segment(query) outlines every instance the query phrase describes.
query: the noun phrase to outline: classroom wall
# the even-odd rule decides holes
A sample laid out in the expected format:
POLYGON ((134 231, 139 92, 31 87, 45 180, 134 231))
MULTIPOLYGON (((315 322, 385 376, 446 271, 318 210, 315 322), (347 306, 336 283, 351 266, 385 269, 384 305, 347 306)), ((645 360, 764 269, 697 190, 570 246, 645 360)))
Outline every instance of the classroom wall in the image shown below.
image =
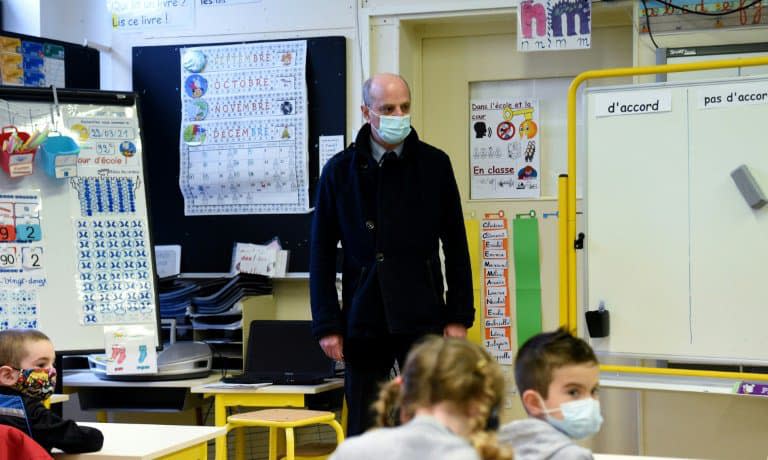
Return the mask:
MULTIPOLYGON (((347 37, 347 129, 345 142, 349 143, 360 124, 359 117, 361 70, 361 56, 368 51, 361 49, 357 24, 356 2, 352 0, 328 0, 321 2, 309 0, 266 0, 211 9, 197 9, 190 27, 169 28, 164 30, 116 31, 111 28, 111 17, 104 0, 69 0, 65 2, 54 0, 40 0, 41 11, 36 22, 44 27, 41 35, 81 44, 85 39, 102 51, 102 89, 115 90, 132 90, 132 46, 144 46, 284 39, 335 35, 347 37)), ((275 288, 278 319, 309 319, 308 280, 275 280, 275 288)), ((23 24, 19 24, 17 32, 28 33, 23 24)), ((17 0, 11 3, 39 3, 28 0, 17 0)))
MULTIPOLYGON (((709 46, 754 43, 763 43, 768 41, 768 33, 765 27, 745 27, 716 30, 695 31, 683 33, 654 33, 654 39, 660 48, 671 48, 691 46, 709 46)), ((634 61, 636 66, 656 65, 656 49, 647 34, 637 34, 635 40, 634 61)), ((655 82, 655 76, 648 76, 638 77, 638 82, 655 82)), ((635 13, 635 29, 639 28, 639 20, 635 13)))
MULTIPOLYGON (((197 17, 192 29, 167 32, 111 33, 103 40, 102 62, 109 61, 108 75, 102 79, 104 89, 130 89, 131 46, 162 44, 291 38, 304 36, 343 35, 348 38, 347 142, 359 126, 360 82, 373 71, 400 71, 413 86, 414 124, 424 139, 446 150, 451 156, 462 193, 467 218, 478 217, 482 212, 503 209, 509 213, 555 209, 551 197, 536 201, 468 201, 467 139, 466 124, 469 82, 569 76, 586 69, 651 64, 656 60, 646 36, 638 36, 636 14, 632 1, 595 2, 593 50, 520 55, 515 51, 514 10, 508 0, 360 0, 330 0, 323 1, 323 14, 317 14, 319 0, 264 0, 255 4, 233 5, 211 17, 197 17)), ((768 425, 768 399, 647 391, 603 390, 602 397, 606 419, 602 432, 588 445, 599 452, 725 459, 763 459, 768 448, 764 427, 768 425)), ((75 0, 81 7, 64 15, 55 8, 42 8, 39 23, 46 26, 39 34, 63 40, 80 42, 79 30, 98 30, 110 18, 94 14, 103 0, 75 0)), ((700 45, 765 41, 765 28, 746 30, 725 30, 655 36, 661 46, 700 45)), ((557 277, 555 249, 545 226, 542 232, 541 267, 545 327, 556 325, 557 277)), ((309 318, 308 285, 307 280, 279 280, 274 284, 279 319, 309 318)), ((522 411, 514 395, 510 395, 506 417, 522 417, 522 411)), ((565 152, 547 152, 554 161, 564 161, 565 152)), ((51 7, 57 0, 42 0, 41 4, 51 7)), ((34 33, 34 22, 28 30, 14 30, 23 33, 34 33)))
MULTIPOLYGON (((465 214, 479 218, 485 213, 502 210, 509 216, 535 209, 540 219, 540 258, 543 324, 544 329, 552 329, 558 326, 558 284, 557 220, 553 218, 544 219, 543 214, 557 211, 555 175, 541 176, 543 198, 539 200, 469 200, 469 183, 468 156, 469 134, 468 105, 472 83, 485 81, 526 80, 554 77, 571 77, 584 70, 597 67, 630 65, 632 38, 628 21, 621 25, 607 18, 604 22, 611 25, 593 31, 594 49, 584 52, 574 53, 524 54, 516 52, 513 13, 488 15, 477 15, 468 20, 459 17, 401 20, 398 27, 409 31, 399 36, 412 41, 406 46, 420 55, 417 63, 402 66, 401 72, 409 75, 415 90, 421 96, 413 108, 422 121, 416 126, 422 138, 448 152, 453 164, 462 197, 465 214)), ((547 170, 567 171, 565 151, 556 151, 542 142, 542 162, 548 163, 547 170)), ((507 420, 521 418, 526 415, 515 392, 507 394, 503 416, 507 420)), ((560 130, 564 134, 565 114, 540 114, 542 130, 560 130)), ((620 428, 617 432, 635 431, 634 417, 613 416, 611 411, 616 405, 606 404, 606 416, 620 428)), ((397 28, 397 21, 379 19, 377 26, 383 29, 397 28)), ((633 449, 618 445, 611 452, 631 453, 633 449)), ((515 389, 511 371, 507 376, 508 389, 515 389)), ((515 281, 513 271, 510 275, 510 288, 514 289, 515 281)), ((597 449, 599 439, 585 444, 597 449)), ((401 57, 400 63, 408 63, 408 57, 401 57)), ((381 40, 385 33, 377 33, 373 32, 381 40)), ((382 59, 378 64, 383 69, 385 64, 382 59)), ((620 397, 616 402, 624 408, 620 397)))
POLYGON ((33 2, 22 0, 6 0, 2 2, 2 9, 3 29, 14 32, 37 36, 41 36, 40 9, 41 6, 39 2, 33 2))
POLYGON ((106 1, 98 0, 69 0, 65 1, 49 0, 7 0, 2 2, 3 26, 5 30, 36 36, 46 37, 77 44, 86 44, 103 52, 100 57, 100 78, 102 89, 111 89, 112 65, 112 58, 109 45, 112 39, 112 30, 109 20, 95 20, 95 18, 109 18, 106 1))

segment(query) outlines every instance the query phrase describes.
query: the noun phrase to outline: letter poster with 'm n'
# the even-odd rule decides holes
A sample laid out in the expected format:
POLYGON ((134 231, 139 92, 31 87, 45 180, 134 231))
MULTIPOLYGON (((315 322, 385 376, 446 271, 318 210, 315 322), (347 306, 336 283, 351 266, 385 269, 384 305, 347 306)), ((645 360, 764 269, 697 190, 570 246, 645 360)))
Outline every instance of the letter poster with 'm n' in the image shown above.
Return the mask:
POLYGON ((490 354, 494 356, 500 364, 513 364, 513 355, 511 345, 511 321, 509 275, 509 239, 508 222, 502 210, 497 213, 486 213, 481 223, 481 228, 483 279, 484 344, 490 354))
POLYGON ((518 52, 552 51, 572 49, 589 49, 591 44, 591 0, 521 0, 518 5, 517 13, 517 48, 518 52))
POLYGON ((540 136, 539 105, 537 100, 527 99, 504 98, 487 100, 473 100, 470 104, 470 193, 472 199, 521 198, 536 198, 540 196, 540 153, 541 149, 540 136))

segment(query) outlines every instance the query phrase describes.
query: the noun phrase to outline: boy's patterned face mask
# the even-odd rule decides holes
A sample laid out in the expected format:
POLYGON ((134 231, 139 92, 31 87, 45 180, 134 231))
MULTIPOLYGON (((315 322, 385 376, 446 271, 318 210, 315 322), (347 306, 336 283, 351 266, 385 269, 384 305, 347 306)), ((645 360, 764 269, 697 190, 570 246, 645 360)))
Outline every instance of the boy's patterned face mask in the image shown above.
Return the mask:
POLYGON ((19 371, 19 376, 14 388, 21 393, 29 397, 42 400, 46 399, 54 392, 56 381, 56 370, 53 366, 49 368, 39 368, 15 369, 19 371))

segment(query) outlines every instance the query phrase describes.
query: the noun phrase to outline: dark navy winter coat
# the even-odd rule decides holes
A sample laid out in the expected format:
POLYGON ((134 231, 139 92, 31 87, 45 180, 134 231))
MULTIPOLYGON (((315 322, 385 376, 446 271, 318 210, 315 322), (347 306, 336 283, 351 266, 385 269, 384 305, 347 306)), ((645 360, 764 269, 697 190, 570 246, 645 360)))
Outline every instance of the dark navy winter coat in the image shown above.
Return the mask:
POLYGON ((365 337, 384 332, 399 334, 420 334, 441 330, 446 323, 458 323, 471 327, 474 316, 471 270, 459 194, 449 157, 442 151, 420 141, 415 130, 406 138, 401 156, 378 165, 370 153, 371 129, 367 123, 360 129, 355 143, 329 160, 321 174, 312 226, 310 262, 310 291, 314 333, 318 338, 337 333, 349 337, 365 337), (337 241, 343 243, 342 308, 339 304, 335 287, 337 241), (444 288, 439 252, 440 240, 444 246, 447 292, 444 288))

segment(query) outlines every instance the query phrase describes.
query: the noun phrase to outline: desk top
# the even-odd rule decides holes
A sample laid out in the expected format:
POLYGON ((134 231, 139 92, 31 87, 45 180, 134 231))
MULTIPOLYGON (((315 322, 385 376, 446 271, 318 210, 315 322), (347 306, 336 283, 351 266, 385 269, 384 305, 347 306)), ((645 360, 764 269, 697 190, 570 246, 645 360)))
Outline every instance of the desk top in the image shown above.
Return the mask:
POLYGON ((128 387, 157 388, 190 388, 208 383, 219 381, 222 376, 217 372, 213 372, 208 376, 204 378, 179 380, 155 381, 122 381, 102 380, 90 371, 65 373, 63 377, 63 386, 72 388, 87 387, 120 387, 124 388, 128 387))
POLYGON ((65 394, 54 394, 50 396, 49 401, 50 404, 62 403, 69 400, 70 399, 69 395, 65 394))
POLYGON ((233 384, 232 385, 213 383, 204 384, 190 388, 191 393, 220 394, 264 393, 271 394, 315 394, 336 389, 343 387, 344 383, 343 379, 330 379, 323 383, 315 385, 273 385, 259 386, 251 388, 245 385, 233 384))
POLYGON ((104 434, 104 445, 100 451, 86 454, 72 454, 54 453, 55 460, 147 460, 170 454, 201 443, 222 435, 226 434, 226 427, 173 425, 135 424, 78 422, 80 425, 93 427, 98 429, 104 434))
MULTIPOLYGON (((625 455, 603 454, 598 454, 593 454, 595 460, 687 460, 681 458, 661 457, 639 456, 625 455)), ((694 459, 686 459, 689 460, 696 460, 694 459)))

